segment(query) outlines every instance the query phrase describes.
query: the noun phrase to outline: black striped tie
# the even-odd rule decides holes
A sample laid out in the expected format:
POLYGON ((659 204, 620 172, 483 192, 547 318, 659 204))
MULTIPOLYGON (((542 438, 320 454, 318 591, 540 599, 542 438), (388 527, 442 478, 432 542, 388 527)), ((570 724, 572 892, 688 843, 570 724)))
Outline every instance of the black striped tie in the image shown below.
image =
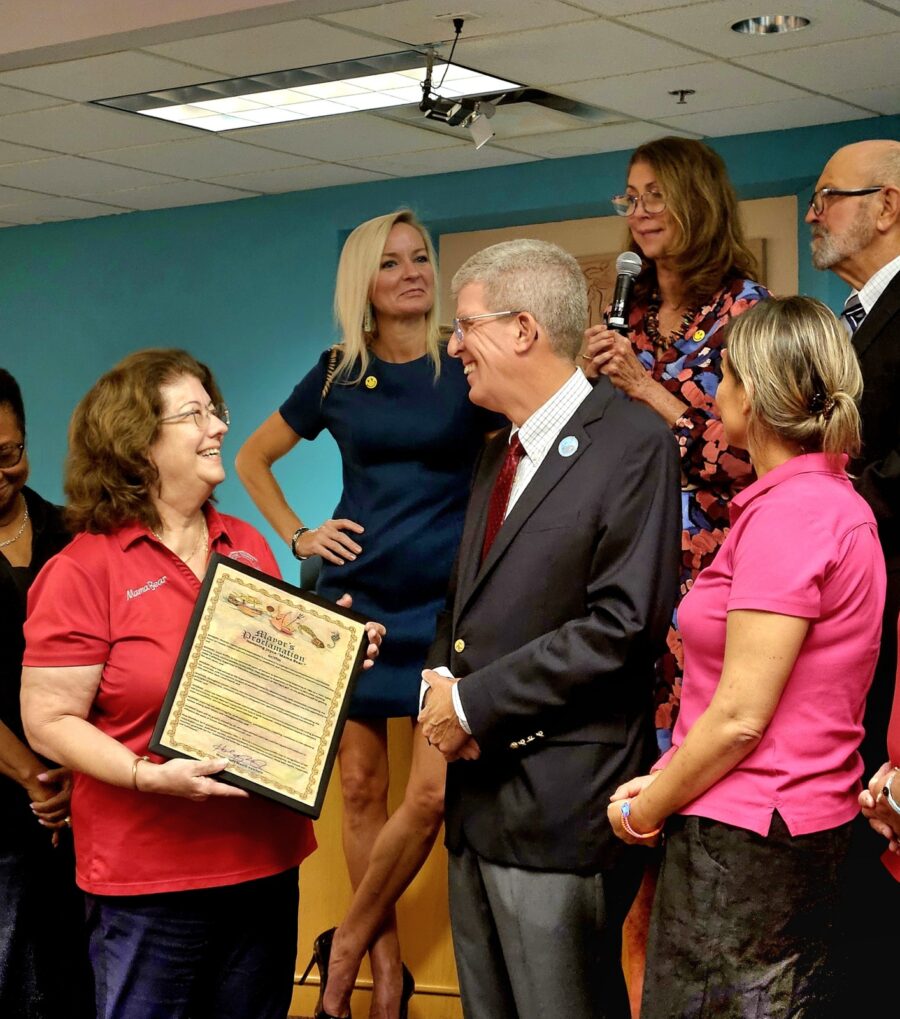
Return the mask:
POLYGON ((866 312, 860 301, 858 294, 853 294, 846 301, 841 317, 846 321, 850 334, 853 335, 866 316, 866 312))

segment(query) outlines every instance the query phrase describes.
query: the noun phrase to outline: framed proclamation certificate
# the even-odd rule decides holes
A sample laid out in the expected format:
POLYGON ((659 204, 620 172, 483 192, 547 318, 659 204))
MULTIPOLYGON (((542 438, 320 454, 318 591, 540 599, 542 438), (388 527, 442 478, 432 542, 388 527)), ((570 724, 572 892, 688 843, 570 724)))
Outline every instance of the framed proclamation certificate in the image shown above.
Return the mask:
POLYGON ((217 778, 275 800, 312 817, 319 817, 355 680, 365 658, 368 642, 364 617, 216 553, 211 559, 149 748, 165 757, 226 758, 231 762, 217 778))

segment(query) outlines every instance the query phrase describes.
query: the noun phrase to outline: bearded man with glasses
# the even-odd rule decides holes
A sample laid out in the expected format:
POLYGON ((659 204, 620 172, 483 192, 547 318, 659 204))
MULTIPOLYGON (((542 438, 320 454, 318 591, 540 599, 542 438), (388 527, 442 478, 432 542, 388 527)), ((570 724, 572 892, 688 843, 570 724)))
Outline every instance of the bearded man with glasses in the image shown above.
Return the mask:
MULTIPOLYGON (((849 467, 857 489, 873 509, 887 566, 887 593, 880 654, 864 717, 865 737, 860 749, 865 767, 863 781, 872 780, 879 791, 891 769, 885 763, 887 734, 897 667, 897 622, 900 611, 900 415, 897 396, 900 391, 900 141, 870 140, 840 148, 827 163, 815 186, 806 218, 811 227, 811 259, 817 270, 829 269, 852 287, 841 317, 853 340, 865 384, 859 407, 863 433, 863 452, 849 467)), ((900 860, 895 854, 885 854, 886 870, 877 859, 887 844, 862 815, 857 821, 844 890, 841 942, 847 949, 839 982, 848 997, 835 1014, 876 1014, 878 1007, 893 1004, 883 981, 859 977, 868 972, 874 959, 900 946, 898 937, 887 943, 872 923, 872 904, 893 901, 898 889, 888 870, 900 881, 900 860)), ((900 819, 881 796, 877 807, 900 828, 900 819)))

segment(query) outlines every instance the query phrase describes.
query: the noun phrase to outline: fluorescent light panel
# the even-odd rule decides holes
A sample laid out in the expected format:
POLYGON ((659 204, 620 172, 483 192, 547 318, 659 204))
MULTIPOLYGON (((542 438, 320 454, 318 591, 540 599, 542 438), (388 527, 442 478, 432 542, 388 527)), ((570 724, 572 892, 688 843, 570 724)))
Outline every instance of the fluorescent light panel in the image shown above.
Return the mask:
MULTIPOLYGON (((418 103, 422 95, 421 85, 426 75, 424 56, 415 50, 357 60, 210 83, 202 85, 96 101, 100 104, 213 132, 229 131, 259 125, 317 118, 418 103)), ((437 63, 432 72, 433 87, 447 98, 492 94, 520 88, 520 84, 484 74, 469 68, 437 63)))

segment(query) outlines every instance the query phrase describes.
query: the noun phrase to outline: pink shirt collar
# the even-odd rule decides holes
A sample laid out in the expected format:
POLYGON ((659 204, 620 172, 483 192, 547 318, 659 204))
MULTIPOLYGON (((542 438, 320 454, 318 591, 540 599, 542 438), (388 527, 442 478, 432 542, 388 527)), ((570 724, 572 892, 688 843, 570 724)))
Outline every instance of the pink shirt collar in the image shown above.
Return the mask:
POLYGON ((787 480, 802 474, 821 473, 846 476, 846 466, 849 459, 846 454, 833 455, 819 452, 798 455, 768 472, 733 497, 730 504, 730 517, 732 525, 750 502, 787 480))

